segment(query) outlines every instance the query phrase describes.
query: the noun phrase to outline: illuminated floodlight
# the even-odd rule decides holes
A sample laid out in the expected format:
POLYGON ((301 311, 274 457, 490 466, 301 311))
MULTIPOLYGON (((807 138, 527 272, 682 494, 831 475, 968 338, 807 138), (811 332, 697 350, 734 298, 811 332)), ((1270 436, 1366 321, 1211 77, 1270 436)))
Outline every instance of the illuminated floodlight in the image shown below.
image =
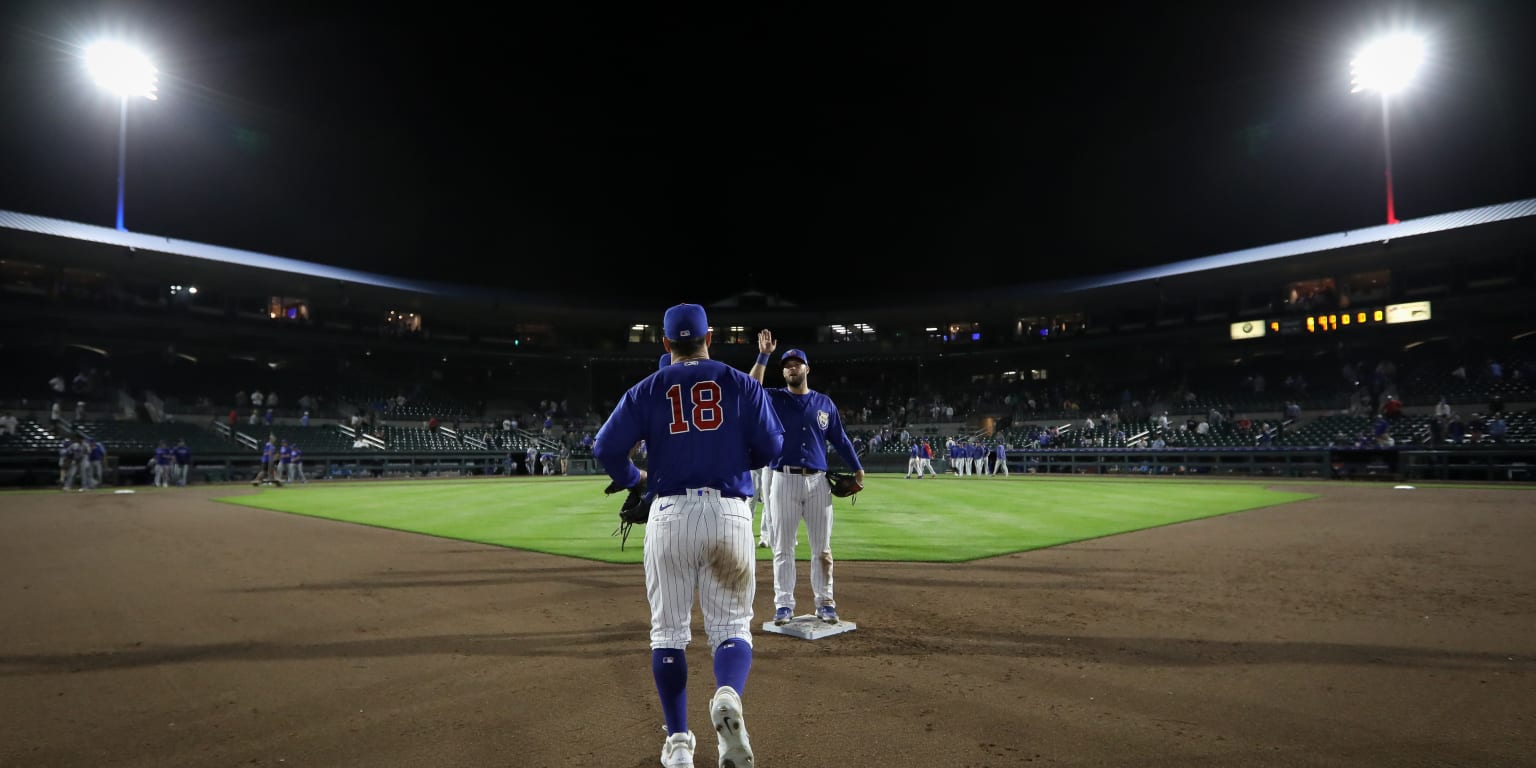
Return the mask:
POLYGON ((124 97, 140 96, 150 100, 157 100, 157 85, 158 71, 146 54, 119 42, 111 41, 102 41, 88 46, 85 56, 87 69, 97 84, 106 90, 124 97))
POLYGON ((1425 48, 1423 38, 1413 34, 1397 34, 1376 40, 1363 48, 1351 62, 1352 82, 1352 92, 1373 91, 1384 94, 1394 94, 1402 91, 1411 83, 1423 61, 1425 48))
POLYGON ((122 43, 113 41, 102 41, 90 45, 85 51, 85 63, 88 71, 99 86, 120 98, 120 115, 117 210, 116 215, 116 229, 126 231, 124 212, 126 165, 126 130, 128 101, 135 96, 157 101, 157 82, 158 72, 147 55, 122 43))
POLYGON ((1386 220, 1388 224, 1400 223, 1395 212, 1395 203, 1392 182, 1392 166, 1389 109, 1390 97, 1405 90, 1419 70, 1425 54, 1425 44, 1422 38, 1416 35, 1401 33, 1385 37, 1364 46, 1351 62, 1352 83, 1351 92, 1373 91, 1380 94, 1382 109, 1382 130, 1385 159, 1386 203, 1386 220))

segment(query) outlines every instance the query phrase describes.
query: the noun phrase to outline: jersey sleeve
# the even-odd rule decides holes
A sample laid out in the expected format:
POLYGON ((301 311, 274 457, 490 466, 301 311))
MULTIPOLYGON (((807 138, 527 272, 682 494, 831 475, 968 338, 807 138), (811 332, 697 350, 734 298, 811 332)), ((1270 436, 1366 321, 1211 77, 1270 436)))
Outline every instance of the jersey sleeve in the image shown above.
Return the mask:
POLYGON ((613 482, 628 489, 638 483, 640 472, 630 459, 631 448, 643 437, 643 427, 638 420, 638 410, 634 403, 635 389, 631 388, 618 403, 609 418, 597 433, 593 448, 593 455, 613 482))
POLYGON ((827 440, 850 468, 856 471, 862 470, 862 466, 855 450, 845 431, 839 411, 833 403, 828 398, 829 423, 826 433, 827 440))

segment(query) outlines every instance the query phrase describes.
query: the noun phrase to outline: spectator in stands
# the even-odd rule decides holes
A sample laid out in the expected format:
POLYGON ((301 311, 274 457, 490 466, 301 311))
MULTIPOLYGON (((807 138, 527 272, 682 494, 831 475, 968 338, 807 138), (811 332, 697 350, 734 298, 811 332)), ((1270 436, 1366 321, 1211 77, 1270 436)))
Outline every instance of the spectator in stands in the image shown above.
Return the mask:
POLYGON ((1487 437, 1493 442, 1498 443, 1502 443, 1506 441, 1508 427, 1507 423, 1501 414, 1495 414, 1488 418, 1487 427, 1487 437))
POLYGON ((86 402, 82 400, 75 402, 74 419, 76 422, 83 421, 85 417, 86 407, 86 402))
POLYGON ((1487 423, 1481 414, 1474 413, 1467 423, 1468 440, 1472 443, 1481 443, 1487 430, 1487 423))
POLYGON ((1389 421, 1394 422, 1402 418, 1403 403, 1394 395, 1388 394, 1382 408, 1382 415, 1389 421))
POLYGON ((1490 416, 1498 415, 1504 413, 1504 401, 1500 394, 1495 393, 1491 396, 1488 408, 1488 412, 1490 416))
POLYGON ((1442 417, 1449 419, 1452 414, 1451 408, 1445 397, 1441 396, 1434 409, 1434 416, 1438 418, 1442 417))
POLYGON ((300 420, 300 426, 306 428, 310 426, 310 412, 306 410, 302 414, 300 420))
POLYGON ((58 400, 54 400, 51 405, 50 412, 50 428, 57 435, 60 423, 62 419, 61 406, 58 400))
POLYGON ((254 409, 258 410, 265 404, 265 395, 258 389, 252 392, 250 396, 250 402, 254 409))
POLYGON ((1453 413, 1447 426, 1447 438, 1454 444, 1460 445, 1466 440, 1467 425, 1458 414, 1453 413))
POLYGON ((265 405, 274 409, 278 406, 278 395, 275 390, 268 393, 266 399, 265 405))
POLYGON ((0 417, 0 434, 16 435, 19 424, 19 420, 13 413, 7 413, 0 417))

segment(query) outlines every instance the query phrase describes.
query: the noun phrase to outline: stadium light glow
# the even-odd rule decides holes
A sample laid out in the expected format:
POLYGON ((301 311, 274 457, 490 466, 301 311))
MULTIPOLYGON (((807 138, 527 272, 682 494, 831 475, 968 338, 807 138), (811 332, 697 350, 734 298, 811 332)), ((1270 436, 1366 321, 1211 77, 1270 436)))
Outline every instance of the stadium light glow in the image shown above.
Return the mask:
POLYGON ((126 126, 128 101, 135 96, 157 101, 157 87, 158 71, 146 54, 117 41, 102 41, 90 45, 85 52, 85 65, 96 83, 104 89, 117 95, 120 101, 120 114, 118 188, 116 227, 119 231, 125 231, 124 210, 126 160, 126 126))
POLYGON ((1374 91, 1380 94, 1382 107, 1382 129, 1385 158, 1386 202, 1386 216, 1388 225, 1399 223, 1396 213, 1392 181, 1392 167, 1389 114, 1389 102, 1391 97, 1406 90, 1418 72, 1425 55, 1424 39, 1416 35, 1401 33, 1381 38, 1364 46, 1350 63, 1352 76, 1351 92, 1374 91))

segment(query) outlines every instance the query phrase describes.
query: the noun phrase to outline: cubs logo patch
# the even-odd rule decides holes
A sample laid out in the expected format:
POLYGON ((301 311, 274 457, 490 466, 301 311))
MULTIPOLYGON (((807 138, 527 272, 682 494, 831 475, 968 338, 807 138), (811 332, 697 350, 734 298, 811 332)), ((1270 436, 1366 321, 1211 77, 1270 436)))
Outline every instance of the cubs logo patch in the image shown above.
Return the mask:
POLYGON ((828 428, 830 421, 830 414, 825 411, 817 411, 817 422, 820 429, 825 430, 828 428))

